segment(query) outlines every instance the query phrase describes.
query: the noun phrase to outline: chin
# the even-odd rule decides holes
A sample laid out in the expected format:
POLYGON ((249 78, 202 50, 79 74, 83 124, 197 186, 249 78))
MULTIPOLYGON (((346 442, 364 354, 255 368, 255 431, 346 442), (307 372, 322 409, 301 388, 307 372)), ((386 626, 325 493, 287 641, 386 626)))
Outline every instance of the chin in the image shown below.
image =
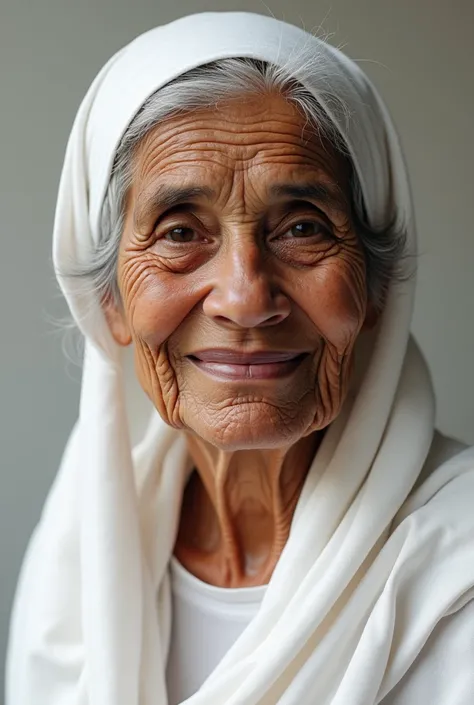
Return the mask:
POLYGON ((207 425, 201 421, 195 424, 189 425, 188 429, 195 435, 220 450, 232 452, 240 450, 258 450, 273 449, 291 446, 305 436, 310 422, 304 424, 302 418, 295 421, 294 427, 290 427, 286 424, 269 420, 258 423, 228 423, 224 425, 213 426, 207 425))

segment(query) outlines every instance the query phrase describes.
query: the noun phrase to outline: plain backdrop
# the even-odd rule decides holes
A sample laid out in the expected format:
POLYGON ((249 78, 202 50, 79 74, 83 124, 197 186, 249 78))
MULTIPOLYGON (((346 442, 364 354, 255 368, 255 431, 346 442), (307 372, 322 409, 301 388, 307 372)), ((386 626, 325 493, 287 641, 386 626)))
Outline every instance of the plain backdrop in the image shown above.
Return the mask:
POLYGON ((66 313, 53 279, 50 254, 52 226, 57 186, 67 137, 78 105, 95 74, 116 50, 145 30, 188 13, 209 10, 246 10, 273 15, 319 33, 333 33, 330 40, 359 62, 375 82, 391 110, 404 145, 414 191, 420 243, 419 282, 413 330, 430 364, 438 398, 438 424, 442 431, 474 443, 474 216, 473 139, 474 2, 468 0, 275 0, 241 2, 226 0, 36 0, 0 0, 0 223, 1 227, 0 270, 0 662, 3 666, 11 602, 22 556, 41 509, 77 411, 80 369, 67 362, 62 352, 61 337, 52 322, 66 313))

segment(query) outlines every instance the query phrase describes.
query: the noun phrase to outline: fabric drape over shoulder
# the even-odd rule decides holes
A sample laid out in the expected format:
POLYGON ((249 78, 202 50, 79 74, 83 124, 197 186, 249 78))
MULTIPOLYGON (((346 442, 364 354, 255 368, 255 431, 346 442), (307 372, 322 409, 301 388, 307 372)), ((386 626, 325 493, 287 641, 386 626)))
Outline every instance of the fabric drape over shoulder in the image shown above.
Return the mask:
MULTIPOLYGON (((113 342, 96 297, 75 280, 63 278, 62 272, 85 260, 98 236, 99 216, 117 146, 130 121, 150 95, 172 79, 197 66, 226 57, 251 57, 285 67, 297 53, 316 56, 321 70, 312 75, 306 62, 296 77, 317 99, 345 140, 361 182, 367 218, 375 228, 394 215, 408 235, 408 262, 416 252, 415 228, 408 180, 397 136, 381 98, 358 66, 337 50, 297 28, 268 17, 247 13, 205 13, 186 17, 143 34, 113 56, 96 77, 79 108, 68 143, 59 190, 54 229, 54 264, 65 296, 86 343, 79 416, 24 561, 13 611, 7 669, 7 705, 166 705, 165 667, 172 618, 167 567, 175 538, 183 488, 190 469, 183 436, 160 421, 136 382, 129 355, 113 342)), ((260 612, 197 693, 188 700, 189 705, 365 705, 380 703, 405 675, 442 619, 462 608, 474 595, 474 454, 470 449, 445 462, 430 453, 428 473, 425 464, 433 440, 434 406, 431 384, 423 359, 409 335, 414 289, 414 278, 393 285, 378 329, 357 348, 357 382, 340 415, 328 430, 311 467, 297 507, 288 541, 269 584, 260 612), (426 480, 418 480, 424 465, 426 480)))

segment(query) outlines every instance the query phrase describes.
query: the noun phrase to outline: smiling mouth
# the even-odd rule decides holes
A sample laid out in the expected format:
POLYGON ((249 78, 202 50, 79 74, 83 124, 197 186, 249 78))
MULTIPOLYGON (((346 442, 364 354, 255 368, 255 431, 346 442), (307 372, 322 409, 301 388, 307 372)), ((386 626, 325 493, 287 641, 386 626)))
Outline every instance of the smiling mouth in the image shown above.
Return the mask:
POLYGON ((194 365, 204 372, 214 377, 227 380, 251 381, 260 380, 272 380, 288 376, 296 370, 309 353, 281 352, 269 352, 265 351, 252 353, 247 353, 221 349, 203 351, 186 356, 194 365))

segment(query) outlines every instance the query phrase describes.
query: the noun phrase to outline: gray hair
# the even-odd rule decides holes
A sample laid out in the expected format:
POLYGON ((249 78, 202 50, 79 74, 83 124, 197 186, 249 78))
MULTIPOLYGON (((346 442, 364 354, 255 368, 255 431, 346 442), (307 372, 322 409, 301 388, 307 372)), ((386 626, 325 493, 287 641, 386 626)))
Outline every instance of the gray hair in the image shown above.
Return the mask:
MULTIPOLYGON (((129 125, 118 146, 107 191, 101 209, 98 240, 87 261, 69 274, 83 278, 102 300, 106 297, 120 304, 120 296, 117 279, 118 250, 124 224, 124 206, 127 193, 132 182, 134 158, 138 145, 150 130, 165 119, 193 110, 214 107, 224 100, 241 95, 279 93, 294 104, 318 135, 330 141, 334 148, 347 159, 351 169, 350 201, 356 230, 365 255, 367 271, 367 286, 369 299, 380 309, 383 304, 388 285, 393 278, 401 275, 400 263, 405 249, 406 234, 402 228, 396 227, 393 215, 383 229, 374 230, 368 226, 360 183, 343 140, 338 130, 310 92, 293 76, 318 71, 318 60, 294 57, 292 66, 278 67, 263 61, 246 58, 232 58, 215 61, 189 71, 159 89, 148 98, 129 125)), ((325 99, 348 119, 352 119, 342 99, 330 92, 330 78, 325 99)))

